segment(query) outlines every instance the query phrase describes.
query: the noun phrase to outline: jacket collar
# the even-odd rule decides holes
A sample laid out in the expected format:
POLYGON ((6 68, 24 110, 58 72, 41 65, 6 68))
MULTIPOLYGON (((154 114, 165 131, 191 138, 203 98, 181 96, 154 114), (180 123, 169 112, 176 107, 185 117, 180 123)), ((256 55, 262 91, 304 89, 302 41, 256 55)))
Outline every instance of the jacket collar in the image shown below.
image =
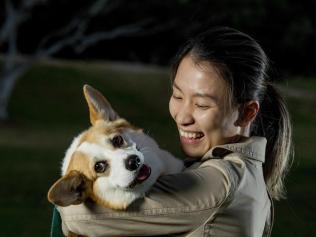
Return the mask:
POLYGON ((233 143, 221 145, 216 146, 212 148, 202 157, 201 161, 203 161, 212 158, 222 158, 226 155, 232 153, 238 153, 248 158, 256 160, 261 162, 264 163, 265 159, 265 155, 266 145, 267 141, 265 137, 251 136, 253 137, 242 137, 240 141, 237 143, 233 143))

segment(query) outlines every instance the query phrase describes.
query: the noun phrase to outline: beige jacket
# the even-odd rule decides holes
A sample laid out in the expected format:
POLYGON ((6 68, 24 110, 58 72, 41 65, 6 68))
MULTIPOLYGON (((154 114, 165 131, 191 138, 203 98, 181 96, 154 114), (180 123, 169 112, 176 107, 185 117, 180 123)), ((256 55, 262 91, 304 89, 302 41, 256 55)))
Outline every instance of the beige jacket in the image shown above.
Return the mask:
POLYGON ((73 233, 80 233, 91 237, 112 236, 180 236, 193 237, 210 236, 233 237, 253 237, 270 236, 273 220, 272 202, 267 192, 263 176, 262 167, 265 157, 266 138, 261 137, 250 137, 239 143, 229 144, 214 147, 199 161, 194 163, 182 173, 173 175, 167 175, 160 178, 146 197, 138 200, 125 211, 115 211, 103 208, 91 203, 58 209, 63 220, 63 231, 66 235, 70 229, 73 233))

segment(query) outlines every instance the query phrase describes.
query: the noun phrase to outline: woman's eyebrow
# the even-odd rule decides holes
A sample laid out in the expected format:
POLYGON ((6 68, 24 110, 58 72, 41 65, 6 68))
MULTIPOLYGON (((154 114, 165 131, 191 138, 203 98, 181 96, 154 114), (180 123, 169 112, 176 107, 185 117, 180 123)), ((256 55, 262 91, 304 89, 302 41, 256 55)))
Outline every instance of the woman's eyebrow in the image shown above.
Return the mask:
POLYGON ((198 92, 199 93, 196 93, 192 96, 196 97, 200 97, 205 98, 205 97, 213 100, 216 102, 217 100, 218 99, 214 96, 210 94, 206 93, 202 93, 198 92))
MULTIPOLYGON (((211 95, 212 94, 197 92, 199 93, 196 93, 192 96, 196 97, 200 97, 205 98, 205 97, 215 101, 216 102, 217 102, 217 98, 215 96, 211 95)), ((181 93, 182 91, 178 85, 174 82, 173 85, 173 87, 180 91, 181 93)))
POLYGON ((178 85, 177 85, 174 81, 173 86, 174 87, 180 91, 182 92, 182 91, 178 85))

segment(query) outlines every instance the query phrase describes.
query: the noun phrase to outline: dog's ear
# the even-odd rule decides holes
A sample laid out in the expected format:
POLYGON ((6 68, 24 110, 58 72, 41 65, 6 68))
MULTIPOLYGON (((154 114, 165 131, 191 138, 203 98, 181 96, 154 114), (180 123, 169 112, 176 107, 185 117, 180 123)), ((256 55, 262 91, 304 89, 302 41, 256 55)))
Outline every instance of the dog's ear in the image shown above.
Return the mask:
POLYGON ((119 118, 118 114, 114 111, 110 104, 106 99, 99 91, 88 85, 84 85, 83 89, 86 101, 87 101, 89 109, 90 115, 90 120, 92 125, 94 125, 96 121, 102 119, 108 121, 113 121, 119 118))
POLYGON ((91 196, 92 192, 92 181, 88 179, 85 175, 77 171, 71 171, 71 172, 54 183, 54 184, 50 189, 48 193, 48 200, 52 203, 59 206, 66 206, 79 204, 85 201, 89 197, 91 196))

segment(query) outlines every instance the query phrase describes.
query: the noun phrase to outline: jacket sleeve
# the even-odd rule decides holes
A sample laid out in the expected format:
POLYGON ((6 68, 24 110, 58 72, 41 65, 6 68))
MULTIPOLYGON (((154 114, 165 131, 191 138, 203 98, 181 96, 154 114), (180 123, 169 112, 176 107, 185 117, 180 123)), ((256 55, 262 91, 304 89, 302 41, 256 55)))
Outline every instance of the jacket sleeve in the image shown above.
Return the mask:
POLYGON ((115 211, 101 207, 92 203, 86 203, 80 205, 58 208, 63 220, 63 232, 67 235, 69 230, 75 233, 85 235, 92 237, 111 236, 144 236, 174 234, 184 233, 192 231, 200 226, 211 216, 215 214, 218 208, 229 195, 230 183, 228 176, 221 170, 216 167, 207 165, 199 168, 187 170, 178 174, 167 175, 160 177, 149 193, 145 198, 136 200, 126 211, 115 211))

